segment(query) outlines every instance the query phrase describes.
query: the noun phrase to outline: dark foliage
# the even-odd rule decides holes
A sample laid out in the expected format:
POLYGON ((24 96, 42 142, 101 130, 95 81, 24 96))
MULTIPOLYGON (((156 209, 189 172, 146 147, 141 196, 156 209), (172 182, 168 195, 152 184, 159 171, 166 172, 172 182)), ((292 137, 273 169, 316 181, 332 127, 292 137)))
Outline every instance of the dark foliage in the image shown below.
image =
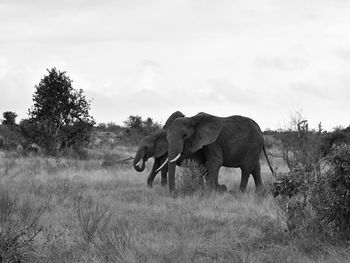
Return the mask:
POLYGON ((207 174, 206 168, 199 164, 195 161, 189 160, 185 160, 182 162, 182 166, 186 168, 182 170, 182 172, 177 173, 176 180, 177 178, 177 184, 179 185, 179 189, 178 190, 180 194, 187 195, 191 195, 198 191, 200 192, 198 193, 204 193, 204 188, 205 178, 207 174))
POLYGON ((2 147, 7 150, 15 150, 19 144, 24 144, 25 140, 24 139, 21 135, 19 131, 19 126, 17 125, 0 125, 0 139, 1 137, 3 141, 1 147, 2 147))
POLYGON ((311 191, 311 202, 315 210, 319 228, 331 229, 336 234, 350 241, 350 145, 343 144, 343 145, 334 148, 326 158, 330 167, 326 172, 322 174, 314 184, 311 191))
POLYGON ((128 138, 127 138, 130 142, 132 144, 137 144, 143 137, 154 133, 160 130, 162 126, 158 123, 153 121, 153 119, 149 117, 145 120, 141 119, 143 118, 139 116, 134 116, 130 115, 128 119, 124 122, 125 126, 125 133, 128 138))
POLYGON ((154 122, 152 118, 149 117, 145 120, 141 119, 143 118, 137 115, 135 116, 130 115, 128 119, 124 123, 126 128, 133 132, 135 132, 140 133, 144 135, 148 135, 153 133, 161 129, 161 125, 156 122, 154 122))
POLYGON ((3 116, 4 120, 2 120, 2 124, 5 125, 15 125, 16 123, 16 117, 18 116, 15 112, 7 111, 3 113, 3 116))
POLYGON ((274 197, 281 196, 290 198, 298 194, 305 195, 308 190, 308 179, 310 176, 306 171, 305 173, 305 168, 300 164, 296 167, 289 173, 285 173, 277 174, 271 190, 274 197))
POLYGON ((80 148, 89 142, 89 136, 94 124, 94 119, 89 115, 90 105, 90 101, 87 101, 82 89, 78 90, 73 89, 72 82, 65 72, 58 71, 56 68, 52 68, 44 78, 35 86, 36 90, 33 96, 34 105, 29 111, 29 118, 21 121, 20 126, 21 132, 29 142, 35 143, 42 147, 47 154, 54 155, 68 148, 80 148))

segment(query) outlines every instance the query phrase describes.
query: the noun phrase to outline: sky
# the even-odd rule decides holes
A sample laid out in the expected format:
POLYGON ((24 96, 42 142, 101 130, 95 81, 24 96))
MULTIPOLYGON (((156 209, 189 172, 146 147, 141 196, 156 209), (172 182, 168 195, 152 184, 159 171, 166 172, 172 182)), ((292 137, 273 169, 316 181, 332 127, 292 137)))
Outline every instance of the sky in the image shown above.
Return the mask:
POLYGON ((241 115, 251 117, 264 129, 287 128, 292 115, 299 111, 310 122, 309 126, 316 128, 320 121, 326 130, 339 126, 348 127, 350 123, 350 0, 191 0, 59 0, 0 0, 0 112, 15 111, 19 116, 17 121, 27 117, 28 109, 33 105, 32 98, 36 86, 47 73, 46 69, 54 67, 65 72, 73 81, 73 88, 82 89, 91 103, 91 114, 97 122, 122 124, 131 115, 139 115, 145 118, 149 117, 164 124, 168 116, 178 109, 188 117, 203 112, 219 116, 241 115))

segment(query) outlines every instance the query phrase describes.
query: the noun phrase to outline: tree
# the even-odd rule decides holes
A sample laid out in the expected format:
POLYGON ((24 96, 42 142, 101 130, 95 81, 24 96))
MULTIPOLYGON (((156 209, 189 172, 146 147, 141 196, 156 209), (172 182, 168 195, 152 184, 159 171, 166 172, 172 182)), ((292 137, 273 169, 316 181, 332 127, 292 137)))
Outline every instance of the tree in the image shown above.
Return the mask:
POLYGON ((161 125, 158 123, 153 121, 153 119, 149 117, 145 120, 143 120, 141 116, 135 115, 137 116, 130 115, 126 121, 124 122, 125 126, 133 132, 140 133, 138 134, 144 135, 148 135, 155 132, 156 131, 161 129, 161 125))
POLYGON ((4 120, 2 120, 2 124, 5 125, 15 125, 15 121, 17 116, 18 116, 15 112, 7 111, 3 113, 3 116, 4 120))
POLYGON ((33 95, 34 106, 29 111, 29 118, 20 123, 21 130, 25 137, 41 146, 49 154, 55 154, 62 149, 80 147, 89 140, 89 136, 95 122, 89 113, 90 107, 90 101, 87 101, 82 89, 78 90, 73 89, 72 85, 72 81, 66 74, 66 72, 57 70, 56 68, 49 69, 47 74, 35 87, 36 90, 33 95))
POLYGON ((142 117, 137 115, 136 116, 130 115, 126 121, 124 123, 126 127, 130 129, 138 132, 142 132, 142 123, 143 125, 142 117))

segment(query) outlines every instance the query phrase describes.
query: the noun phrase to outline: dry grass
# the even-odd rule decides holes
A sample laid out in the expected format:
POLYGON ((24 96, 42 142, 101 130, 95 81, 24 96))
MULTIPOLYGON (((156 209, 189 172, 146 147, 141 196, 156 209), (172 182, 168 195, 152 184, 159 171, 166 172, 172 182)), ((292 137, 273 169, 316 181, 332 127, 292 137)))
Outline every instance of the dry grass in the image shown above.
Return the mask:
MULTIPOLYGON (((269 196, 257 199, 254 193, 254 184, 251 178, 246 194, 242 195, 238 190, 240 175, 239 170, 222 168, 220 172, 220 183, 225 183, 229 191, 225 194, 213 193, 202 195, 181 195, 175 198, 169 196, 167 188, 160 187, 160 181, 158 177, 152 189, 146 187, 147 171, 140 175, 128 165, 116 165, 106 168, 102 168, 103 158, 87 161, 75 161, 63 159, 27 158, 17 158, 2 156, 0 160, 0 181, 1 189, 5 188, 19 200, 28 200, 37 207, 45 205, 46 209, 39 221, 41 232, 35 237, 30 262, 349 262, 350 252, 347 248, 333 246, 310 235, 298 236, 292 235, 287 232, 285 216, 274 200, 269 196)), ((268 168, 264 164, 262 168, 264 179, 268 179, 268 168)), ((133 153, 129 149, 125 155, 133 153)))

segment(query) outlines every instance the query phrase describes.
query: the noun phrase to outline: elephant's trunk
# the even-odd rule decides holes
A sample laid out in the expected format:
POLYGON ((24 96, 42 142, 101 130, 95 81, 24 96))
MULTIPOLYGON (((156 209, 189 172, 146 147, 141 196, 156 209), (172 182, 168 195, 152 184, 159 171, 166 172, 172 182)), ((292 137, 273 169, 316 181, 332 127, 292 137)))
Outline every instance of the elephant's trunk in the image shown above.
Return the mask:
POLYGON ((144 171, 145 167, 145 162, 140 153, 138 151, 135 157, 133 162, 133 166, 136 171, 140 172, 144 171))

